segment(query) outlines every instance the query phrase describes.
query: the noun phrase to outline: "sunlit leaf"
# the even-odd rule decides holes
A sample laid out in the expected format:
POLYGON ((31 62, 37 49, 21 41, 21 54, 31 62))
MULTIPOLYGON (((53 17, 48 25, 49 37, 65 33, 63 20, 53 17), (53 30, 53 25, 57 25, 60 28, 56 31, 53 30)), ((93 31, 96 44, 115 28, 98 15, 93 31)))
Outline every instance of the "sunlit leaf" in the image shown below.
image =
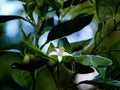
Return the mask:
POLYGON ((31 86, 32 80, 32 74, 30 72, 18 69, 14 68, 11 68, 11 75, 12 77, 16 82, 17 83, 21 86, 25 88, 29 88, 30 84, 31 86))
POLYGON ((48 35, 47 42, 51 41, 52 40, 57 39, 61 37, 63 37, 67 35, 69 35, 80 30, 86 26, 90 23, 93 17, 93 15, 87 15, 89 16, 75 18, 75 19, 65 22, 62 23, 57 25, 52 29, 48 35))
POLYGON ((83 56, 74 57, 75 61, 81 64, 93 67, 106 67, 112 64, 112 61, 110 59, 96 55, 81 55, 83 56))

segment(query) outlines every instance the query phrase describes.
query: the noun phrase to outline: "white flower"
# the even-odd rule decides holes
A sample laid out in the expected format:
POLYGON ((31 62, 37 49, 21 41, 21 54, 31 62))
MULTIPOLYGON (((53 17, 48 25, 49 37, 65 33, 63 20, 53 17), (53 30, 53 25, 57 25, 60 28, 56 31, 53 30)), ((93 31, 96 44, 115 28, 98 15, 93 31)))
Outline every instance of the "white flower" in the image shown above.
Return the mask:
POLYGON ((62 57, 65 56, 71 56, 73 55, 66 52, 65 51, 64 47, 60 47, 62 48, 55 48, 56 51, 54 51, 48 54, 50 55, 48 56, 55 55, 58 57, 59 62, 63 61, 62 60, 62 57))

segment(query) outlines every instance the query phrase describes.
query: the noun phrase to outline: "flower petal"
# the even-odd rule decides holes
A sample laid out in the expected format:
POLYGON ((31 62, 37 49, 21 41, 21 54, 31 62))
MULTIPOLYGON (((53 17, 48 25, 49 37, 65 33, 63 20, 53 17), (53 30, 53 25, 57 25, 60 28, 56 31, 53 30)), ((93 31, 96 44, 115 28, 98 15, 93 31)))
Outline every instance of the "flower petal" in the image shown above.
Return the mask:
POLYGON ((62 60, 62 56, 58 56, 58 59, 60 63, 62 60))
POLYGON ((49 56, 54 55, 58 55, 58 53, 54 51, 54 52, 49 53, 49 56))
POLYGON ((66 52, 63 52, 62 56, 71 56, 73 55, 66 52))

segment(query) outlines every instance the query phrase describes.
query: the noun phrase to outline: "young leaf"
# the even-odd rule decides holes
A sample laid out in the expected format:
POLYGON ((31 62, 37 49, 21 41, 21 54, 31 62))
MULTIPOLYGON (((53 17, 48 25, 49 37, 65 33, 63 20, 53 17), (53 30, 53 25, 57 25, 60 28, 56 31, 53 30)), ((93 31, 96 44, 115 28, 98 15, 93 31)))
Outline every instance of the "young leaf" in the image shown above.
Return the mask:
POLYGON ((10 15, 0 15, 0 23, 4 23, 11 20, 18 19, 22 19, 26 21, 28 21, 26 19, 20 16, 10 15))
POLYGON ((60 38, 71 34, 80 30, 90 23, 93 17, 93 13, 92 15, 90 15, 83 17, 79 17, 69 21, 65 22, 62 23, 57 25, 52 29, 48 35, 47 42, 48 42, 52 40, 60 38))
POLYGON ((25 88, 29 88, 30 84, 31 86, 32 80, 32 74, 30 72, 18 69, 14 68, 11 68, 11 72, 10 72, 12 77, 16 82, 17 83, 21 86, 25 88))
POLYGON ((74 57, 75 61, 78 63, 89 66, 94 67, 106 67, 112 64, 112 61, 110 59, 96 55, 81 55, 83 56, 74 57))

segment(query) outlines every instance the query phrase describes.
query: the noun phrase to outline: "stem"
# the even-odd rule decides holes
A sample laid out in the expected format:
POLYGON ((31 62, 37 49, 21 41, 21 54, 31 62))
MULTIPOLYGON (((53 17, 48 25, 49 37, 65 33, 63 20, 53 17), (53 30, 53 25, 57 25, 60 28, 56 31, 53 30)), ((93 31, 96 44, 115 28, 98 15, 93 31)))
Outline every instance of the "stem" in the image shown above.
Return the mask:
POLYGON ((58 90, 60 89, 60 67, 61 63, 59 61, 58 63, 58 67, 57 70, 58 68, 57 72, 58 82, 58 90))
POLYGON ((35 90, 36 81, 34 76, 34 72, 32 72, 33 83, 32 90, 35 90))

